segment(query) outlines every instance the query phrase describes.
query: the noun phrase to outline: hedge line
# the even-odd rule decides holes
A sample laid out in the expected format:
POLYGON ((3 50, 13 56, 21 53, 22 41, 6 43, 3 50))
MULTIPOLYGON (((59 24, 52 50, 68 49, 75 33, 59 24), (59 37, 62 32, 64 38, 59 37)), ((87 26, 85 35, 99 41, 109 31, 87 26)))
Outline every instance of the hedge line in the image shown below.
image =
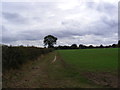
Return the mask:
POLYGON ((46 54, 53 51, 53 49, 42 48, 32 47, 25 47, 21 46, 17 47, 9 46, 2 46, 2 65, 3 69, 6 69, 4 70, 12 68, 15 69, 21 68, 19 67, 24 63, 29 60, 36 60, 38 57, 39 56, 43 54, 46 54))

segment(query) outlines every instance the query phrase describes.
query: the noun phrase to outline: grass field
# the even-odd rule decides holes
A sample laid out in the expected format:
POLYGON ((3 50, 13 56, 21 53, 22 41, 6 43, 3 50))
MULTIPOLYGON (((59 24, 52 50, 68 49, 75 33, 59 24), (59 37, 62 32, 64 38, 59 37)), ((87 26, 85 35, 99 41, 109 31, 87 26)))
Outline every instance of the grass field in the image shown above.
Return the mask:
POLYGON ((117 77, 118 73, 118 48, 106 48, 102 49, 88 49, 72 50, 59 50, 59 52, 61 56, 61 57, 68 65, 74 69, 74 72, 72 73, 74 78, 80 77, 77 79, 81 81, 79 82, 89 83, 88 80, 92 83, 90 84, 98 85, 108 87, 117 87, 118 81, 117 82, 118 78, 118 75, 117 77))
POLYGON ((72 50, 59 50, 59 52, 64 60, 68 63, 81 70, 94 71, 116 71, 118 67, 118 48, 107 48, 109 49, 105 48, 107 49, 88 49, 72 50))

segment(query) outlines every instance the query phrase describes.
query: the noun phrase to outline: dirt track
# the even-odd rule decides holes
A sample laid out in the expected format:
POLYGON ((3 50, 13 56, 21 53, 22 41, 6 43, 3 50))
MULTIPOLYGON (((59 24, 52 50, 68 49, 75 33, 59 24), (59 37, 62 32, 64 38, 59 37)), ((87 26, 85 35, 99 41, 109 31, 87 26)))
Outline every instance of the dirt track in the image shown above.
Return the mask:
POLYGON ((56 60, 56 54, 52 62, 50 63, 54 63, 56 60))

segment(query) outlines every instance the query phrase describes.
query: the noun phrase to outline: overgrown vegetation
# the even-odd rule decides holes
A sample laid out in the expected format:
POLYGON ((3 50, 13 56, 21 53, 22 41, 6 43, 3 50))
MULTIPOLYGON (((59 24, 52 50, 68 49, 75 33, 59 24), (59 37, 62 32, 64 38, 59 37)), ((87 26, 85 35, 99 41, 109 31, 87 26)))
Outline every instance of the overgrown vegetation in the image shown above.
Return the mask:
POLYGON ((53 49, 41 48, 34 47, 30 47, 16 46, 18 47, 13 46, 9 46, 3 45, 2 48, 2 59, 3 69, 6 70, 7 68, 7 70, 11 68, 16 69, 20 68, 21 65, 29 60, 36 60, 39 56, 53 51, 53 49))

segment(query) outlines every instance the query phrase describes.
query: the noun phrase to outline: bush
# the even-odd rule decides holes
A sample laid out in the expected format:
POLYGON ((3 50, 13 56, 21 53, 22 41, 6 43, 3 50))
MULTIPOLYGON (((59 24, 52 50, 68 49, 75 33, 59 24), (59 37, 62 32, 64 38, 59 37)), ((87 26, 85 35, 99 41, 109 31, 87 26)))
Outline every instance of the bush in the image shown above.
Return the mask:
POLYGON ((21 65, 29 60, 33 60, 37 59, 40 55, 45 54, 46 54, 53 51, 53 49, 49 49, 45 48, 44 50, 44 48, 30 47, 25 47, 21 46, 17 47, 9 46, 2 46, 2 62, 3 66, 2 64, 4 70, 12 68, 15 69, 20 68, 21 65))

